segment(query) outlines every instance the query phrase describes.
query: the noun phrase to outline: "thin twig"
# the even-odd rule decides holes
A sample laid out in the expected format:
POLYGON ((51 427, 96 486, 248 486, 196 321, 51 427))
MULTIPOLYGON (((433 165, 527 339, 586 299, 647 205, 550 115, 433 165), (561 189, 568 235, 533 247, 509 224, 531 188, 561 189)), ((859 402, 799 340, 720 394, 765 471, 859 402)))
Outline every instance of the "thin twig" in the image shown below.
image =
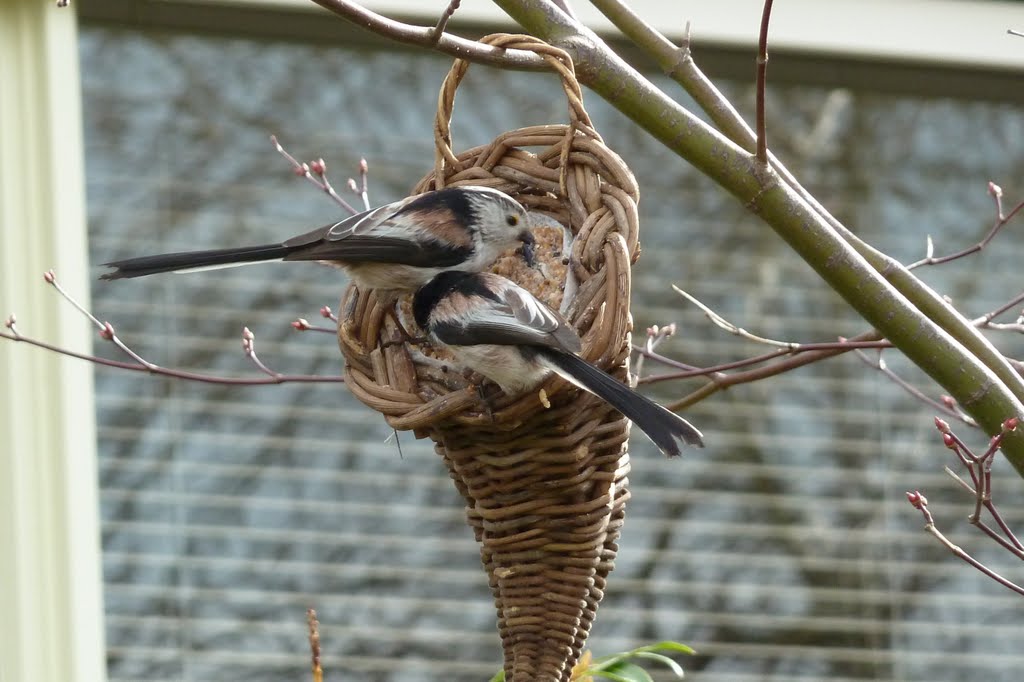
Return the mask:
MULTIPOLYGON (((23 343, 65 356, 83 360, 98 365, 204 383, 242 386, 293 383, 344 383, 344 376, 318 375, 291 375, 272 371, 256 357, 254 350, 254 335, 246 328, 243 334, 243 348, 247 355, 267 377, 263 378, 226 377, 162 367, 145 359, 133 350, 117 336, 114 326, 109 322, 101 321, 82 305, 61 286, 53 270, 44 273, 44 280, 65 300, 97 327, 100 337, 113 345, 130 358, 130 362, 113 360, 65 349, 22 334, 17 326, 16 316, 12 313, 4 323, 9 332, 0 332, 0 338, 23 343)), ((334 316, 326 306, 326 316, 334 316)))
POLYGON ((1003 577, 974 558, 964 550, 949 540, 936 526, 932 515, 927 506, 927 499, 918 491, 906 493, 908 500, 916 508, 921 511, 926 523, 925 529, 956 556, 996 582, 1024 596, 1024 588, 1003 577))
POLYGON ((638 379, 642 376, 645 357, 650 357, 656 355, 655 350, 661 343, 675 334, 676 330, 676 324, 670 324, 662 326, 656 325, 647 329, 647 338, 643 347, 645 352, 638 355, 634 368, 634 372, 638 379))
POLYGON ((461 4, 461 0, 451 0, 445 10, 441 15, 433 30, 431 37, 431 47, 436 47, 441 38, 444 34, 445 29, 449 21, 461 4))
POLYGON ((320 312, 321 316, 327 319, 329 319, 337 323, 339 322, 339 318, 335 315, 330 307, 325 305, 321 307, 320 312))
POLYGON ((690 25, 687 21, 682 43, 678 48, 665 36, 639 17, 627 3, 620 0, 591 0, 591 4, 613 23, 625 36, 658 64, 666 75, 683 87, 708 115, 715 126, 732 141, 752 154, 757 147, 754 132, 731 103, 696 65, 690 47, 690 25))
POLYGON ((672 285, 673 289, 691 303, 701 309, 712 323, 724 330, 739 337, 765 345, 779 347, 791 351, 799 350, 800 344, 792 342, 779 341, 755 335, 738 326, 731 323, 706 305, 676 285, 672 285))
POLYGON ((278 374, 271 370, 258 358, 255 348, 255 336, 248 327, 244 327, 242 336, 243 340, 242 343, 243 351, 248 359, 250 359, 258 369, 267 375, 272 377, 278 374))
POLYGON ((1004 227, 1024 209, 1024 202, 1019 203, 1008 213, 1004 215, 1002 203, 1002 189, 993 182, 988 182, 988 193, 993 199, 996 214, 996 218, 992 226, 983 238, 978 242, 957 252, 944 256, 934 257, 934 247, 931 237, 927 237, 926 248, 926 256, 919 260, 906 266, 907 270, 912 270, 921 266, 942 264, 982 251, 1000 231, 1004 227))
MULTIPOLYGON (((138 364, 147 367, 153 367, 153 365, 138 355, 125 344, 118 337, 112 324, 108 322, 101 322, 64 289, 57 280, 54 270, 50 269, 44 275, 44 279, 59 295, 92 323, 98 330, 101 337, 111 343, 138 364)), ((12 324, 9 328, 14 329, 12 324)))
MULTIPOLYGON (((670 409, 682 409, 728 387, 769 377, 849 351, 889 348, 893 345, 875 332, 865 333, 851 339, 841 339, 837 342, 815 343, 810 344, 776 340, 756 335, 732 323, 688 293, 673 284, 673 289, 703 311, 716 326, 730 333, 761 344, 777 347, 776 351, 745 359, 703 368, 695 367, 655 353, 645 346, 634 345, 633 350, 641 356, 680 371, 641 377, 637 383, 655 383, 706 375, 712 381, 671 405, 670 409), (777 363, 743 373, 725 374, 726 371, 773 361, 782 358, 788 358, 777 363), (790 356, 811 354, 797 360, 790 356)), ((960 409, 956 402, 944 396, 941 402, 931 399, 890 371, 885 371, 887 375, 912 394, 935 408, 967 424, 975 426, 974 420, 960 409)), ((979 328, 1024 330, 1024 317, 1012 325, 995 325, 990 320, 1024 300, 1024 293, 971 322, 979 328)), ((1024 373, 1024 364, 1008 358, 1010 363, 1024 373)), ((878 364, 861 355, 861 359, 878 369, 878 364)))
POLYGON ((329 327, 314 325, 304 318, 298 318, 292 322, 291 325, 296 331, 309 331, 333 334, 337 334, 337 327, 329 327))
MULTIPOLYGON (((1024 292, 1021 292, 1006 303, 972 321, 972 323, 980 328, 1005 328, 1001 326, 991 327, 989 326, 992 320, 1012 308, 1024 302, 1024 292)), ((1019 317, 1014 326, 1021 325, 1021 321, 1019 317)))
POLYGON ((363 202, 365 210, 370 210, 370 205, 368 193, 368 163, 365 158, 361 158, 359 163, 360 183, 357 189, 357 193, 361 198, 363 202))
MULTIPOLYGON (((892 347, 890 342, 883 340, 872 340, 858 341, 847 340, 843 341, 795 344, 793 349, 784 348, 757 356, 705 367, 696 367, 647 350, 646 346, 633 345, 632 349, 640 355, 666 366, 677 368, 678 372, 653 375, 642 378, 639 383, 653 383, 704 376, 764 363, 780 358, 822 351, 835 351, 839 354, 858 349, 883 349, 892 347)), ((835 355, 823 354, 811 362, 817 362, 835 355)))
POLYGON ((97 365, 197 382, 238 386, 250 386, 292 383, 344 383, 344 376, 318 375, 302 375, 276 374, 272 377, 256 378, 227 377, 197 373, 163 367, 152 363, 142 365, 132 362, 119 361, 86 354, 59 347, 24 335, 15 329, 8 327, 12 332, 0 332, 0 338, 24 343, 64 356, 79 359, 97 365))
POLYGON ((942 420, 936 417, 935 423, 942 436, 944 445, 953 452, 965 467, 974 485, 969 484, 947 466, 943 469, 975 499, 975 509, 968 518, 970 522, 996 542, 1019 558, 1024 559, 1024 547, 1003 519, 995 504, 992 491, 991 469, 995 456, 1007 434, 1017 428, 1019 422, 1015 417, 1005 420, 999 433, 990 439, 987 450, 981 455, 975 455, 969 446, 942 420), (982 520, 982 509, 987 510, 999 528, 999 533, 982 520))
POLYGON ((767 46, 769 25, 773 0, 765 0, 762 15, 759 37, 756 73, 756 115, 757 145, 756 158, 767 165, 768 161, 765 104, 766 77, 768 58, 767 46))
POLYGON ((440 52, 472 62, 518 70, 544 70, 549 68, 543 58, 532 52, 522 50, 498 48, 445 33, 435 40, 434 33, 435 27, 420 27, 392 20, 347 0, 313 0, 316 4, 362 28, 400 43, 430 48, 440 52))
POLYGON ((285 150, 278 140, 273 134, 270 139, 276 149, 292 166, 295 174, 305 178, 325 193, 336 203, 351 214, 354 215, 360 213, 336 192, 326 176, 327 164, 321 157, 310 164, 301 162, 285 150))
POLYGON ((951 417, 959 420, 969 426, 976 427, 977 423, 973 418, 937 400, 930 397, 888 368, 880 353, 877 360, 872 360, 866 353, 860 350, 854 350, 855 354, 866 364, 882 373, 891 381, 902 388, 914 398, 951 417))
MULTIPOLYGON (((790 371, 852 350, 841 343, 826 350, 816 350, 795 354, 785 350, 779 351, 779 355, 789 356, 767 366, 732 374, 716 374, 709 377, 712 381, 666 407, 673 411, 683 409, 720 391, 739 384, 748 383, 790 371)), ((847 340, 855 342, 872 342, 881 341, 879 333, 873 330, 847 340)))

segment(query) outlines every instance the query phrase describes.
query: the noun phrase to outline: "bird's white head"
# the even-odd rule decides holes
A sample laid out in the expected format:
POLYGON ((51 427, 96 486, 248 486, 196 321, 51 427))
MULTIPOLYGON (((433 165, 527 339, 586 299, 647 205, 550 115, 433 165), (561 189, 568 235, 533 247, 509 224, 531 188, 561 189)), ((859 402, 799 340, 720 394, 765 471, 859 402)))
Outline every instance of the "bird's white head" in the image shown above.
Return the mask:
POLYGON ((476 230, 478 247, 484 252, 480 254, 483 258, 492 260, 509 248, 522 244, 524 258, 532 265, 534 239, 530 230, 531 222, 527 210, 518 202, 510 196, 501 191, 485 187, 467 187, 467 198, 473 214, 472 227, 476 230))

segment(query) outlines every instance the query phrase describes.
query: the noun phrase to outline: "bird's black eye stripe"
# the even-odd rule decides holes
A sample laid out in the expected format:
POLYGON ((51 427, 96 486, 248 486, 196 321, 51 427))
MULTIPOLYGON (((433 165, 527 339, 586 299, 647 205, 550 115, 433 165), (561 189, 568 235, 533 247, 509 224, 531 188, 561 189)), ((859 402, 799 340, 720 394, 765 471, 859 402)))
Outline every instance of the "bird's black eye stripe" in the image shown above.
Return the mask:
POLYGON ((476 296, 497 303, 505 303, 500 295, 488 287, 486 283, 482 278, 474 276, 463 278, 453 289, 467 296, 476 296))
POLYGON ((449 209, 460 222, 471 231, 475 229, 473 224, 476 213, 473 203, 469 198, 469 190, 455 187, 443 189, 425 193, 415 198, 402 209, 401 213, 416 213, 422 211, 431 211, 440 208, 449 209))

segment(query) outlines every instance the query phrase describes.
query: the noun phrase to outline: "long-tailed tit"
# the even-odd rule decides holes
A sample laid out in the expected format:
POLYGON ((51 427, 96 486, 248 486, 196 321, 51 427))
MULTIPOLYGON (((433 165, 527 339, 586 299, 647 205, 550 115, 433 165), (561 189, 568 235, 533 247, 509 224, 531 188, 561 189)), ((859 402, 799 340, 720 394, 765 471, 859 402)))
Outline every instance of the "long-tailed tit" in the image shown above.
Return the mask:
POLYGON ((317 261, 343 268, 360 288, 415 289, 442 271, 452 269, 477 272, 490 267, 503 252, 521 243, 523 258, 532 265, 534 240, 527 211, 509 195, 487 187, 455 187, 419 194, 345 219, 276 244, 202 251, 172 253, 114 261, 104 264, 115 269, 100 277, 107 280, 138 277, 158 273, 209 269, 269 261, 317 261))
POLYGON ((540 302, 530 293, 506 278, 494 274, 450 271, 438 275, 414 294, 413 313, 418 325, 427 332, 432 344, 448 348, 457 362, 492 380, 507 394, 515 395, 535 387, 553 373, 602 399, 632 421, 670 458, 681 455, 680 440, 691 446, 703 447, 702 434, 685 420, 643 396, 578 356, 582 342, 575 331, 560 314, 540 302))

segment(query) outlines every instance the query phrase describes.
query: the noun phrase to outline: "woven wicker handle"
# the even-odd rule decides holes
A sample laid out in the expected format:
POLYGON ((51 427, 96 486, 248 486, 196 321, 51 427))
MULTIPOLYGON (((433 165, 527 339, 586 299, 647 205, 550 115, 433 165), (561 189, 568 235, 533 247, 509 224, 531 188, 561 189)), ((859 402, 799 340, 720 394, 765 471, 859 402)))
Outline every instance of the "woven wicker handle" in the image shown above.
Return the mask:
MULTIPOLYGON (((560 169, 559 186, 561 196, 566 196, 566 174, 569 167, 568 158, 572 138, 577 130, 596 140, 601 140, 584 108, 582 90, 576 78, 572 60, 566 52, 528 35, 502 33, 485 36, 478 42, 499 47, 532 51, 542 57, 559 77, 568 102, 569 122, 559 164, 560 169)), ((434 128, 436 150, 435 165, 435 182, 437 188, 445 187, 448 177, 462 169, 453 149, 451 135, 451 123, 456 92, 471 64, 465 60, 456 58, 440 89, 434 128)))

